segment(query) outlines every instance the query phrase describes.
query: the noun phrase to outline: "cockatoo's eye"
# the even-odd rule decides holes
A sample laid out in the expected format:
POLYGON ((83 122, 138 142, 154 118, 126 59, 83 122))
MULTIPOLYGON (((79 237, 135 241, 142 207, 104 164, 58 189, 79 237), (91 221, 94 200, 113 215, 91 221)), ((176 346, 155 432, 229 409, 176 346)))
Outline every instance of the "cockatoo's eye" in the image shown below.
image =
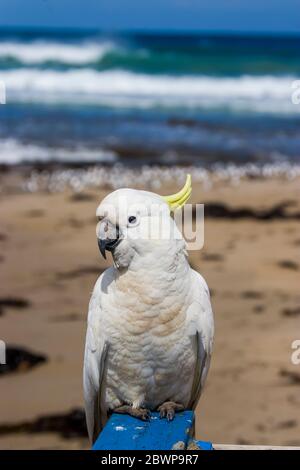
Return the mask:
POLYGON ((137 218, 134 216, 129 216, 128 218, 128 222, 130 225, 134 225, 137 221, 137 218))

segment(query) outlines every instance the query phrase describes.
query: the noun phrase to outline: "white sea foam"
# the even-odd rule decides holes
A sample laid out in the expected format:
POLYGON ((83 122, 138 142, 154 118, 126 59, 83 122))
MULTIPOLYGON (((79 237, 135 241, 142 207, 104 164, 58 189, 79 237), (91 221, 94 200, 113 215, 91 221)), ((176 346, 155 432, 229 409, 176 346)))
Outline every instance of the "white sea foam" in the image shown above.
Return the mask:
POLYGON ((69 149, 61 147, 49 147, 23 143, 15 139, 4 139, 0 141, 0 163, 11 165, 26 162, 45 162, 50 161, 69 162, 89 162, 112 163, 117 160, 117 155, 110 151, 101 149, 91 149, 84 147, 77 146, 76 149, 69 149))
POLYGON ((31 43, 24 43, 7 41, 0 43, 0 58, 9 57, 13 58, 25 64, 39 64, 47 61, 60 62, 67 64, 84 64, 99 60, 113 47, 112 43, 107 41, 107 42, 98 43, 94 42, 69 43, 65 43, 42 41, 35 41, 31 43))
POLYGON ((156 106, 168 107, 201 108, 213 109, 218 108, 223 108, 235 111, 244 111, 293 114, 300 112, 300 107, 293 104, 291 100, 291 87, 294 77, 247 76, 228 78, 201 76, 154 76, 129 72, 120 70, 99 72, 92 69, 86 69, 64 71, 29 69, 20 69, 0 72, 0 80, 5 81, 7 92, 7 101, 59 103, 86 103, 118 107, 131 107, 146 108, 156 106))

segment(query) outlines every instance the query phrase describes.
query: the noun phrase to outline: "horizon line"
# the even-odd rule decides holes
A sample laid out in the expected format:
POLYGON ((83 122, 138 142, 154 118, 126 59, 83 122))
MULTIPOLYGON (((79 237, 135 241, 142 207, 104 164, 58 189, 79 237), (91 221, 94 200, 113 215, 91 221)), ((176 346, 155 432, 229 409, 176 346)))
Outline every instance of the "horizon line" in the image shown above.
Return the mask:
POLYGON ((52 33, 50 32, 77 33, 118 34, 133 34, 156 35, 178 35, 187 36, 206 35, 225 36, 272 37, 276 36, 285 37, 300 37, 300 31, 286 31, 264 30, 259 30, 255 31, 251 30, 214 29, 201 29, 197 30, 193 29, 160 29, 148 28, 144 29, 136 28, 114 28, 108 29, 92 27, 83 27, 77 26, 73 27, 67 26, 61 26, 57 27, 53 26, 19 25, 0 25, 0 32, 6 31, 11 32, 17 31, 26 33, 27 32, 43 32, 52 33))

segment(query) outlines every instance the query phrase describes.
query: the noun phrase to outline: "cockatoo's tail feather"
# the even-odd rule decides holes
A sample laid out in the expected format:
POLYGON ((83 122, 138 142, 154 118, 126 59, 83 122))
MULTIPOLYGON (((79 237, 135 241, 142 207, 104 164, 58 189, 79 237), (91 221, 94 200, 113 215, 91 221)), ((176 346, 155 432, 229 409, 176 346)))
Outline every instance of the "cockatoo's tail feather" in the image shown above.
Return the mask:
POLYGON ((188 174, 186 180, 184 187, 178 192, 174 194, 167 196, 163 196, 163 199, 167 202, 169 206, 171 211, 175 211, 177 208, 181 208, 186 203, 190 196, 192 191, 191 176, 192 175, 188 174))

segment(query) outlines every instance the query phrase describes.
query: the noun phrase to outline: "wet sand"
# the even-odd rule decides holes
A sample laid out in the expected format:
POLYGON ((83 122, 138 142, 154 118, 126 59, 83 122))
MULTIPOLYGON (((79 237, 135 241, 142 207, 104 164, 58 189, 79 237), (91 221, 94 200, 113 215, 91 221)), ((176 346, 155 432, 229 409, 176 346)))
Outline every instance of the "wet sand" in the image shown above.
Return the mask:
MULTIPOLYGON (((201 252, 190 252, 191 265, 205 277, 211 290, 216 323, 215 349, 207 385, 197 409, 196 437, 214 442, 289 445, 300 445, 299 389, 300 383, 300 367, 291 363, 291 341, 300 338, 300 294, 299 290, 300 272, 300 179, 273 178, 267 180, 243 178, 236 186, 225 180, 209 185, 194 183, 192 202, 206 203, 208 210, 205 222, 205 244, 201 252), (212 209, 217 205, 224 207, 220 214, 212 209), (263 213, 273 213, 272 217, 259 217, 263 213), (273 212, 279 204, 282 210, 273 212)), ((111 262, 100 258, 95 237, 95 210, 99 202, 110 189, 109 185, 101 188, 87 187, 79 195, 66 188, 60 192, 38 191, 30 194, 19 189, 24 177, 23 173, 1 174, 0 213, 0 265, 1 269, 0 298, 0 338, 12 347, 24 348, 34 355, 43 355, 47 360, 34 364, 23 358, 13 371, 0 375, 0 448, 71 449, 89 448, 82 421, 82 364, 87 308, 93 286, 98 276, 111 262)), ((179 186, 171 181, 158 190, 162 195, 176 190, 179 186)))

